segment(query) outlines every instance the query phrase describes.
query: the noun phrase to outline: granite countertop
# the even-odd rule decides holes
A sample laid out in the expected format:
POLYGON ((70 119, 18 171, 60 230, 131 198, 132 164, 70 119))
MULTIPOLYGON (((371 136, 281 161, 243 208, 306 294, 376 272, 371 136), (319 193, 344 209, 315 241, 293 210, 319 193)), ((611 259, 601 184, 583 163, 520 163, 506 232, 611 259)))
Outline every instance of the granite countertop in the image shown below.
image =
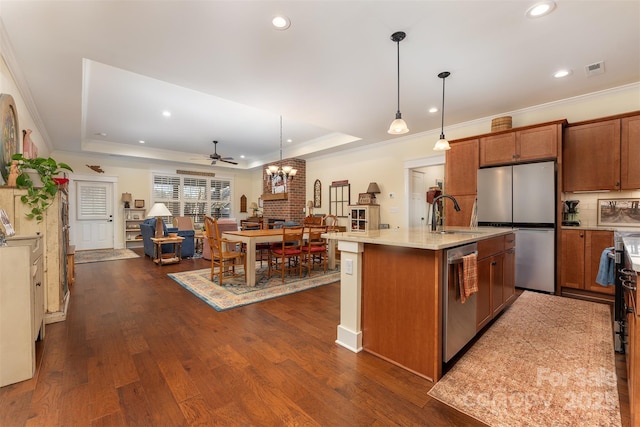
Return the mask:
POLYGON ((508 228, 486 227, 446 227, 445 230, 454 233, 448 234, 431 233, 430 231, 422 229, 389 229, 377 230, 367 233, 331 233, 323 234, 323 237, 336 240, 387 245, 432 250, 440 250, 512 233, 516 229, 508 228))
POLYGON ((632 261, 632 265, 635 271, 640 272, 640 237, 623 237, 624 249, 626 253, 632 261))

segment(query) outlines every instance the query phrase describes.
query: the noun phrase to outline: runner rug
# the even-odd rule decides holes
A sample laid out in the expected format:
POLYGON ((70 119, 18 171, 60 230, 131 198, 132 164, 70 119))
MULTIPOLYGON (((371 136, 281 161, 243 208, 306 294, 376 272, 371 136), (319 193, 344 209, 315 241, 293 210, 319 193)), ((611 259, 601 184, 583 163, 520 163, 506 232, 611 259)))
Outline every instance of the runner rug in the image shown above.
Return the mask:
MULTIPOLYGON (((267 267, 264 268, 256 268, 256 287, 249 287, 244 284, 243 277, 235 278, 225 278, 222 287, 217 284, 217 276, 213 283, 210 278, 211 272, 210 268, 184 272, 167 274, 175 281, 218 311, 222 311, 286 295, 339 281, 341 273, 337 270, 329 271, 325 274, 314 272, 310 278, 305 276, 301 278, 290 275, 285 275, 285 283, 283 284, 280 274, 267 279, 267 267)), ((242 266, 238 270, 242 272, 242 266)))
POLYGON ((431 396, 491 426, 621 426, 610 309, 607 305, 525 291, 429 392, 431 396))
POLYGON ((75 264, 109 261, 133 258, 137 258, 140 256, 130 249, 105 249, 99 250, 76 251, 74 257, 75 264))

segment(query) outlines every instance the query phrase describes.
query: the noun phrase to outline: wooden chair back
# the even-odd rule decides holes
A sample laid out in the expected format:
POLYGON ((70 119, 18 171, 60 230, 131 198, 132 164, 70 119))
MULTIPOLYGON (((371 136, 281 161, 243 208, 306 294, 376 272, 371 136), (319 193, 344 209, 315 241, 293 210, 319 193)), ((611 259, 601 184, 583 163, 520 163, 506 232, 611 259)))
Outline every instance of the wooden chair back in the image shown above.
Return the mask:
POLYGON ((338 220, 336 215, 326 215, 324 218, 324 224, 327 228, 328 233, 329 232, 336 231, 338 226, 338 220))
POLYGON ((302 248, 304 255, 304 262, 308 270, 310 276, 315 264, 321 264, 325 273, 326 273, 328 253, 327 252, 327 242, 322 236, 322 234, 327 232, 327 226, 313 226, 311 227, 306 227, 304 232, 307 236, 306 242, 302 248))
POLYGON ((269 262, 268 277, 272 276, 270 271, 274 270, 281 273, 282 280, 284 283, 284 275, 286 270, 293 270, 297 269, 300 277, 302 276, 302 250, 304 229, 301 225, 296 227, 282 227, 282 241, 273 244, 269 253, 269 262))
POLYGON ((222 285, 225 275, 235 277, 243 275, 246 270, 246 259, 243 252, 236 249, 242 242, 229 240, 221 237, 220 229, 217 220, 205 215, 205 225, 207 240, 209 244, 211 255, 211 281, 217 273, 219 279, 218 284, 222 285), (235 268, 241 264, 245 267, 241 274, 236 273, 235 268))
POLYGON ((324 216, 308 216, 304 218, 303 226, 321 226, 323 223, 324 216))

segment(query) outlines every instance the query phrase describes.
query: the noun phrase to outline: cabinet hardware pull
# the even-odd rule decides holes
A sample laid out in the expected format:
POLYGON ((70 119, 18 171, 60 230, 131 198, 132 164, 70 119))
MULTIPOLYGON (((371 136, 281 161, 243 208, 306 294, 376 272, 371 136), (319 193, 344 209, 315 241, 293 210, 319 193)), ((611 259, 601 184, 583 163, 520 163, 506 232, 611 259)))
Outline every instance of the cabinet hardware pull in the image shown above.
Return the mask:
POLYGON ((490 264, 493 266, 497 265, 497 263, 498 262, 494 261, 490 264))
POLYGON ((36 286, 41 286, 41 282, 36 282, 36 286))
POLYGON ((634 311, 633 307, 627 306, 626 308, 626 312, 629 314, 635 314, 635 309, 634 311))

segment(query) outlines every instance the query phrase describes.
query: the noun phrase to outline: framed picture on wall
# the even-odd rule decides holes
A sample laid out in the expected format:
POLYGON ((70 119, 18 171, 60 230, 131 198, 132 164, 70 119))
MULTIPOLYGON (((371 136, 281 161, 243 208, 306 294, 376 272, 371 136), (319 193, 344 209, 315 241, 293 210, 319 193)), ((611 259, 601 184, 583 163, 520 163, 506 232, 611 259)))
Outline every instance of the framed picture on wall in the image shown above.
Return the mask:
POLYGON ((136 199, 134 202, 134 207, 137 208, 144 208, 145 204, 145 201, 140 199, 136 199))
POLYGON ((622 199, 598 199, 597 212, 597 224, 600 226, 631 226, 636 227, 640 226, 640 199, 634 198, 626 198, 622 199))

